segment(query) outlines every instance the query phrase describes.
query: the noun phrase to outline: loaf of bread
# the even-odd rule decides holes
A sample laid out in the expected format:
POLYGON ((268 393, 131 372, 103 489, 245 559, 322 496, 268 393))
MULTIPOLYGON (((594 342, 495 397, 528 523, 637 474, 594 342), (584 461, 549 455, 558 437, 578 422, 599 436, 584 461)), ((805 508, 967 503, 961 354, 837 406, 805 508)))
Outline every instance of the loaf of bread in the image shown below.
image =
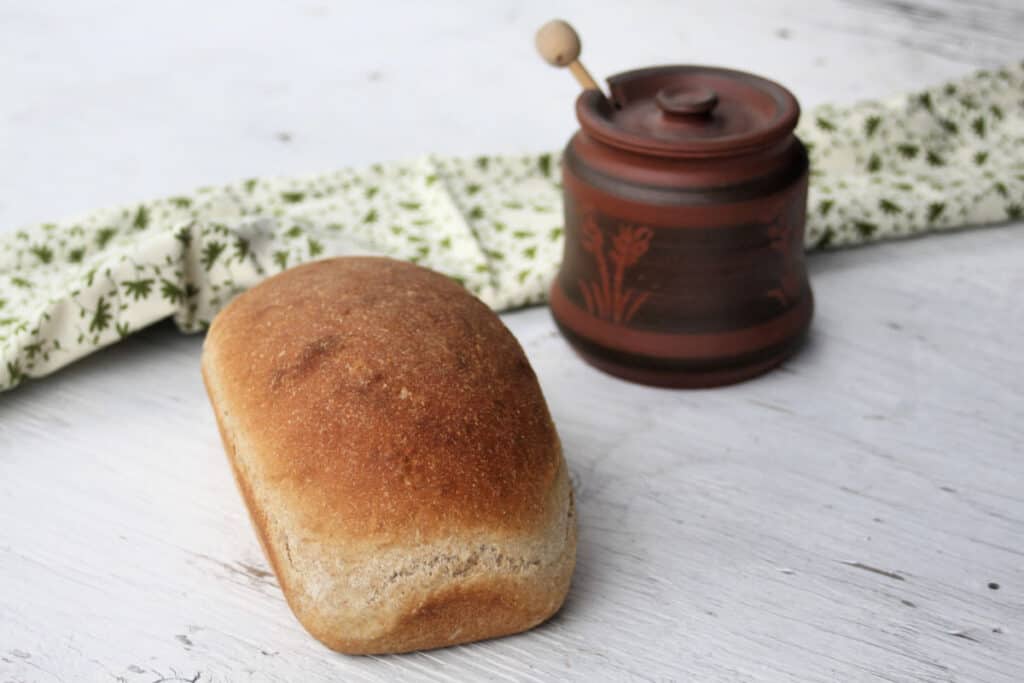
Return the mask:
POLYGON ((519 345, 497 316, 455 282, 422 267, 382 258, 352 257, 313 262, 279 274, 233 300, 213 321, 202 352, 203 376, 229 460, 260 541, 290 607, 305 628, 328 647, 346 653, 392 653, 439 647, 519 632, 539 624, 558 610, 566 596, 575 562, 576 530, 572 493, 559 441, 535 375, 519 345))

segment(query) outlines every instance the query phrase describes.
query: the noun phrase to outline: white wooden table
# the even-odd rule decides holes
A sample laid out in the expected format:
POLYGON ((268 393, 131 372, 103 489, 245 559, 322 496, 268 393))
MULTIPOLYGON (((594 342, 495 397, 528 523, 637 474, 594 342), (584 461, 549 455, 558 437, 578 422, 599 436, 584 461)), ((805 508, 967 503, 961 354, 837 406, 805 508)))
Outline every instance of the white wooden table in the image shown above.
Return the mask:
MULTIPOLYGON (((810 345, 777 373, 720 391, 673 392, 630 385, 600 374, 573 357, 542 308, 505 315, 536 367, 566 447, 579 501, 579 564, 567 605, 550 623, 521 636, 409 656, 353 658, 332 654, 306 635, 289 612, 256 543, 224 458, 197 371, 201 341, 161 324, 64 371, 0 396, 0 681, 163 681, 578 680, 1021 681, 1024 671, 1024 228, 1020 224, 810 257, 819 306, 810 345)), ((574 127, 570 77, 547 68, 532 54, 531 33, 554 10, 541 1, 517 8, 481 3, 366 4, 217 2, 133 3, 9 2, 0 11, 0 230, 84 209, 251 175, 300 172, 422 154, 528 151, 559 147, 574 127)), ((701 61, 761 71, 791 86, 805 105, 894 93, 1023 56, 1024 11, 1018 2, 756 2, 565 4, 556 8, 583 31, 588 66, 598 75, 652 62, 701 61)))

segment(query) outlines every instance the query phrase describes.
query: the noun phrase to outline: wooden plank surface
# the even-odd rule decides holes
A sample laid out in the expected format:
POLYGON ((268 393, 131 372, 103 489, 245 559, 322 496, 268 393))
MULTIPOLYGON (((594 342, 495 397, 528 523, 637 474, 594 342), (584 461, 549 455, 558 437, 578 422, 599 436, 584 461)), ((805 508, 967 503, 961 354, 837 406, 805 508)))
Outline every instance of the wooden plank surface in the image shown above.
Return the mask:
MULTIPOLYGON (((331 654, 306 635, 290 615, 252 533, 224 459, 198 374, 200 340, 162 324, 53 376, 0 396, 0 681, 364 681, 383 680, 1020 681, 1024 666, 1024 225, 1014 225, 813 256, 810 263, 819 306, 809 346, 780 371, 748 384, 714 391, 676 392, 632 386, 593 371, 572 356, 542 308, 505 315, 538 372, 563 439, 579 500, 580 560, 568 604, 552 622, 521 636, 409 656, 353 658, 331 654)), ((363 8, 362 25, 396 24, 397 55, 346 52, 354 21, 335 5, 174 5, 174 15, 107 3, 84 5, 1 5, 5 92, 0 152, 24 164, 3 164, 0 223, 5 228, 68 211, 257 172, 298 171, 432 151, 509 151, 557 146, 573 127, 566 105, 573 86, 531 59, 530 31, 551 12, 539 3, 518 9, 478 4, 457 14, 453 3, 399 14, 386 6, 363 8), (418 94, 422 73, 461 93, 459 113, 426 101, 419 117, 391 111, 377 89, 403 86, 418 94), (536 93, 537 108, 503 110, 491 77, 500 70, 508 90, 536 93), (152 88, 152 77, 195 89, 195 112, 169 113, 184 94, 152 88), (78 59, 91 66, 75 81, 62 69, 78 59), (396 140, 371 126, 406 125, 396 140), (442 39, 428 50, 416 41, 432 32, 442 39), (219 82, 234 95, 210 103, 219 82), (326 92, 315 112, 302 97, 326 92), (213 63, 213 77, 188 80, 213 63), (285 38, 313 34, 309 46, 285 38)), ((621 8, 566 5, 558 11, 582 26, 589 68, 599 73, 674 55, 756 69, 793 85, 805 103, 885 94, 1013 58, 1024 23, 1019 2, 633 3, 627 17, 621 8)))

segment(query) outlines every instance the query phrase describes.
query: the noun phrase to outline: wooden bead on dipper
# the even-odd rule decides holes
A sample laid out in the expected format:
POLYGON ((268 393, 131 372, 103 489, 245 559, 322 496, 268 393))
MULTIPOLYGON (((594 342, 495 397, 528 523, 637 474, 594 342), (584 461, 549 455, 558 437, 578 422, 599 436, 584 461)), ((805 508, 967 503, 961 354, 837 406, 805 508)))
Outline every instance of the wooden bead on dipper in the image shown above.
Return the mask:
POLYGON ((584 89, 601 90, 598 85, 585 68, 578 60, 581 50, 581 42, 578 35, 571 25, 564 21, 556 19, 548 22, 539 29, 535 38, 535 43, 540 54, 549 64, 559 67, 568 66, 574 77, 584 89))

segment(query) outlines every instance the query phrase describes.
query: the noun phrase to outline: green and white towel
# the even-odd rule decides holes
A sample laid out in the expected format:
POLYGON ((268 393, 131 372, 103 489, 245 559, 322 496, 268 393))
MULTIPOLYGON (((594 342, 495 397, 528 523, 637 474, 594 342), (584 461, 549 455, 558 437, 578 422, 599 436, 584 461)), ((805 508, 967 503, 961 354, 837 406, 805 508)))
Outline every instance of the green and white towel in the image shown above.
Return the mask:
MULTIPOLYGON (((333 255, 375 253, 413 261, 455 277, 490 306, 500 310, 542 302, 561 256, 563 230, 557 154, 482 157, 467 159, 433 157, 293 178, 253 179, 119 208, 92 211, 79 217, 0 234, 0 389, 12 388, 25 378, 43 376, 169 315, 183 331, 200 331, 233 296, 268 276, 305 261, 333 255)), ((888 101, 869 101, 850 106, 822 106, 805 114, 797 132, 810 149, 812 169, 807 232, 808 249, 843 246, 1024 217, 1024 62, 888 101)))

